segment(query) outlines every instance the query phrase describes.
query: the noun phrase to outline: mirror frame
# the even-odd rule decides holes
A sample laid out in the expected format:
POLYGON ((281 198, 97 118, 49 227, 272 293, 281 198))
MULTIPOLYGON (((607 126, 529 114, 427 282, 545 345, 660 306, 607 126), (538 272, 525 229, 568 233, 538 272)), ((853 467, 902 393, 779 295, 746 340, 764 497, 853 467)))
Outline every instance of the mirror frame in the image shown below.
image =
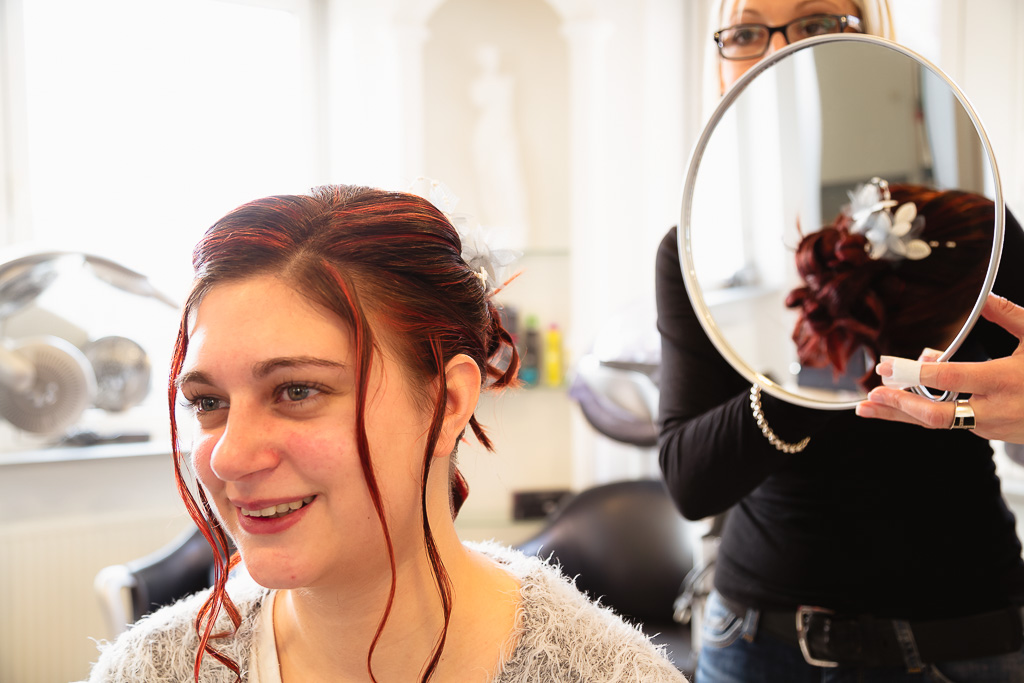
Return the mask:
MULTIPOLYGON (((1005 222, 1005 208, 998 168, 990 141, 974 108, 953 80, 933 64, 918 54, 900 45, 872 35, 848 33, 815 37, 790 44, 765 58, 742 76, 725 94, 705 126, 691 155, 684 184, 680 222, 677 237, 682 273, 688 296, 702 326, 716 348, 733 368, 745 378, 779 399, 809 408, 834 410, 853 409, 859 401, 829 401, 812 398, 790 391, 748 366, 730 345, 716 324, 705 301, 697 279, 691 246, 691 225, 690 218, 697 175, 704 152, 718 124, 732 104, 757 76, 795 52, 826 43, 843 41, 875 44, 906 56, 938 77, 948 86, 968 115, 981 141, 991 169, 994 190, 995 216, 993 246, 988 269, 978 299, 958 334, 940 356, 939 361, 947 361, 960 346, 979 318, 986 299, 993 286, 1001 255, 1005 222)), ((953 400, 957 394, 948 391, 936 397, 924 387, 915 387, 914 391, 933 400, 953 400)))

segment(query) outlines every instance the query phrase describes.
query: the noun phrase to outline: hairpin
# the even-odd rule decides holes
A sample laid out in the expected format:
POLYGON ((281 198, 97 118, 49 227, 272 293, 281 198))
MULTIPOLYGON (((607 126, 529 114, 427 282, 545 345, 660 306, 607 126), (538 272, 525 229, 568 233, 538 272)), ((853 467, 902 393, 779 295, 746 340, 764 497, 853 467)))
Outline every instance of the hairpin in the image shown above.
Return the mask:
POLYGON ((931 245, 917 237, 924 228, 924 217, 917 215, 916 204, 908 202, 891 211, 899 203, 891 199, 888 181, 875 177, 848 194, 851 201, 845 211, 852 221, 850 231, 857 234, 863 234, 869 243, 864 247, 872 260, 898 260, 903 259, 922 260, 931 254, 931 245))

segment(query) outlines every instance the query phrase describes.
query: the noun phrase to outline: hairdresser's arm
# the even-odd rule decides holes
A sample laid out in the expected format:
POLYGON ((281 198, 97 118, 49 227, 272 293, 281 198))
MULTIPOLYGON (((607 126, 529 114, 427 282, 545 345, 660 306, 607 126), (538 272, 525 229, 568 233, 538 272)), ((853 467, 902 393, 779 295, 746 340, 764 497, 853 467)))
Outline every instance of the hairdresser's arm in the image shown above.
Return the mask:
MULTIPOLYGON (((1000 270, 993 289, 1006 297, 990 296, 982 312, 984 320, 980 320, 972 333, 979 335, 986 351, 993 360, 976 362, 921 363, 921 383, 933 388, 971 394, 970 403, 976 417, 975 433, 984 438, 1024 443, 1024 309, 1011 301, 1024 301, 1024 270, 1019 265, 1024 262, 1024 230, 1008 210, 1000 270)), ((954 406, 947 402, 937 403, 916 394, 883 386, 871 391, 867 400, 858 405, 856 414, 866 417, 905 422, 933 428, 945 429, 952 425, 954 406)), ((890 367, 884 363, 879 365, 879 373, 889 372, 890 367)))
POLYGON ((778 451, 768 442, 754 421, 749 403, 750 384, 723 359, 705 333, 688 298, 682 278, 676 243, 676 231, 672 229, 662 242, 658 251, 656 272, 658 323, 661 339, 660 423, 659 460, 668 488, 681 512, 689 519, 698 519, 725 511, 761 483, 765 478, 792 458, 808 456, 814 449, 813 435, 830 419, 828 413, 794 406, 762 392, 762 408, 768 423, 779 438, 792 444, 812 435, 812 442, 803 454, 792 456, 778 451))

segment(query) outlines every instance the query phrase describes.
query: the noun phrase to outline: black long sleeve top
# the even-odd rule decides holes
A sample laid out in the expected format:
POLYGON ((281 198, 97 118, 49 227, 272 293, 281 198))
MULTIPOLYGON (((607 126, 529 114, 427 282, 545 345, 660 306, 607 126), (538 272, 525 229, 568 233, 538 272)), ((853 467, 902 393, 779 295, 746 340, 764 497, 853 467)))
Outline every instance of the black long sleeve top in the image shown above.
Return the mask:
MULTIPOLYGON (((772 447, 755 424, 749 404, 749 383, 722 358, 702 328, 685 290, 677 248, 676 229, 670 230, 659 247, 656 272, 658 321, 662 342, 659 458, 665 481, 681 513, 694 520, 729 510, 715 569, 715 587, 728 598, 760 609, 792 609, 803 604, 883 617, 930 618, 972 614, 1015 603, 1024 605, 1024 563, 1013 516, 1003 500, 989 442, 965 431, 930 430, 906 424, 859 418, 851 411, 810 410, 762 393, 763 412, 774 432, 787 443, 811 436, 810 445, 800 454, 786 455, 772 447)), ((994 291, 1014 301, 1024 301, 1024 233, 1008 213, 1002 260, 994 291)), ((957 358, 1002 357, 1016 349, 1017 339, 992 323, 980 319, 957 358)))

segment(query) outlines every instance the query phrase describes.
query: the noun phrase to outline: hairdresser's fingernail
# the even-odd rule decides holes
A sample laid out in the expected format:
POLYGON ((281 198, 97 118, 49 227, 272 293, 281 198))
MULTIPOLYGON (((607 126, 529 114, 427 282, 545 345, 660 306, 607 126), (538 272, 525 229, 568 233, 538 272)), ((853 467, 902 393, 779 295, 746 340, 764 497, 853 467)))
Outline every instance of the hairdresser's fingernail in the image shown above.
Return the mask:
POLYGON ((855 415, 862 417, 870 417, 874 416, 874 410, 869 406, 862 404, 858 404, 855 408, 855 415))
POLYGON ((920 385, 921 362, 903 358, 887 356, 881 356, 879 366, 885 363, 889 364, 891 371, 888 375, 883 374, 880 367, 879 373, 882 377, 882 381, 885 386, 902 389, 920 385))
POLYGON ((920 360, 930 362, 934 361, 941 356, 943 352, 939 350, 928 347, 923 350, 920 356, 920 360))

